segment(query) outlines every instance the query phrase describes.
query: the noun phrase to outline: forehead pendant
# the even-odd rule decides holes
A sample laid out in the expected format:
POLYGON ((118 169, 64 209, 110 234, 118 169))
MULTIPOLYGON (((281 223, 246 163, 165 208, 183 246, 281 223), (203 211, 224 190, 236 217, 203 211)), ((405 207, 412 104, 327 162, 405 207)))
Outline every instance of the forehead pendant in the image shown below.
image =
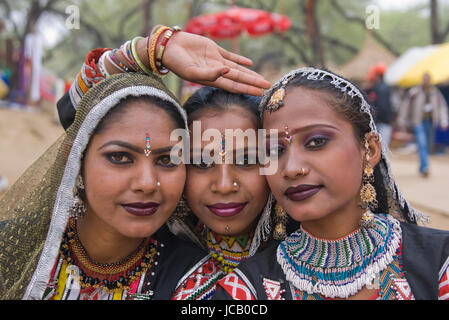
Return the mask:
POLYGON ((145 144, 144 153, 146 157, 149 157, 151 153, 150 138, 149 133, 146 133, 146 137, 145 144))
POLYGON ((222 158, 223 162, 224 160, 224 158, 226 154, 225 147, 225 137, 222 133, 221 138, 222 138, 221 143, 221 150, 219 154, 222 158))
POLYGON ((284 141, 289 144, 293 143, 292 142, 292 137, 289 135, 288 126, 286 126, 284 127, 285 131, 284 133, 285 133, 284 141))

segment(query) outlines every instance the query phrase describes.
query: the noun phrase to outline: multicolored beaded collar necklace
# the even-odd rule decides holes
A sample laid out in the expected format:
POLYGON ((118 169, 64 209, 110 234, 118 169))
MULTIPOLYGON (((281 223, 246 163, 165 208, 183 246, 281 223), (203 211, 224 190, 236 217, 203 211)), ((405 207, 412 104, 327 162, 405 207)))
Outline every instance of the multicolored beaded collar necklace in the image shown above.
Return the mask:
POLYGON ((103 286, 105 291, 109 293, 113 293, 124 289, 128 290, 130 284, 134 281, 143 273, 151 269, 158 253, 157 249, 158 242, 150 238, 143 240, 137 249, 129 255, 117 263, 101 264, 91 260, 81 243, 78 237, 76 229, 76 223, 74 219, 70 219, 60 247, 60 253, 62 258, 68 265, 75 264, 80 270, 79 283, 82 289, 91 287, 96 288, 103 286))
POLYGON ((237 267, 239 263, 247 258, 249 254, 249 251, 254 234, 254 231, 242 236, 235 237, 219 235, 214 233, 207 228, 207 246, 213 257, 222 265, 222 269, 225 273, 229 273, 233 271, 233 269, 237 267))
POLYGON ((302 228, 292 234, 285 240, 280 243, 277 252, 277 260, 283 270, 287 280, 293 284, 296 288, 309 294, 317 293, 329 298, 346 298, 356 293, 365 286, 371 285, 381 271, 385 270, 393 260, 401 241, 401 229, 398 221, 389 215, 375 214, 375 226, 371 228, 361 228, 338 240, 327 240, 317 238, 308 233, 302 228))

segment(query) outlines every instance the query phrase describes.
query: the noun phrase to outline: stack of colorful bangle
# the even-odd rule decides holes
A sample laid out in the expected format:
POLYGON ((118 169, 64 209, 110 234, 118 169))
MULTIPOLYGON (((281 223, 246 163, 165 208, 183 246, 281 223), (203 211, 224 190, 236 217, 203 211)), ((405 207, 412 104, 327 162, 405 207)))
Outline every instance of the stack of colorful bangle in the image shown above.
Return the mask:
POLYGON ((111 49, 98 48, 90 51, 87 55, 80 71, 77 76, 76 80, 72 84, 69 91, 69 95, 71 102, 75 109, 77 108, 79 102, 84 94, 95 84, 104 79, 104 75, 100 71, 97 65, 99 60, 104 53, 110 51, 111 49))
POLYGON ((150 66, 148 67, 143 63, 138 55, 137 48, 137 42, 143 37, 138 37, 126 42, 119 49, 94 49, 87 55, 86 60, 70 90, 70 97, 75 108, 78 104, 81 98, 92 86, 111 74, 106 67, 105 61, 122 72, 142 72, 149 75, 157 75, 161 76, 166 74, 170 71, 164 67, 162 63, 162 58, 168 42, 174 33, 181 30, 179 26, 169 27, 161 25, 157 25, 152 29, 148 38, 147 47, 150 66), (121 52, 120 58, 116 53, 121 52))
POLYGON ((110 75, 110 73, 108 72, 104 62, 105 58, 108 54, 111 51, 107 51, 103 53, 99 59, 97 65, 97 67, 102 75, 105 77, 111 76, 110 75))
POLYGON ((116 55, 116 53, 119 49, 116 48, 111 51, 108 51, 106 56, 106 60, 107 60, 115 67, 122 72, 132 72, 135 70, 132 70, 122 63, 116 55))
POLYGON ((162 58, 167 44, 175 32, 182 30, 179 26, 169 27, 162 25, 156 25, 151 31, 148 37, 147 43, 147 47, 149 62, 149 68, 144 64, 140 58, 137 51, 137 43, 144 37, 136 37, 131 40, 124 43, 120 48, 105 52, 103 54, 99 59, 97 64, 97 68, 102 76, 106 77, 110 75, 105 65, 105 60, 122 72, 141 72, 148 75, 157 75, 162 76, 167 74, 170 71, 162 65, 162 58), (116 51, 120 51, 127 65, 121 61, 116 55, 116 51), (163 36, 162 42, 159 40, 163 36))
POLYGON ((156 25, 152 30, 149 35, 147 45, 148 53, 148 57, 150 62, 150 66, 153 72, 159 75, 164 75, 170 71, 162 65, 162 58, 166 47, 168 42, 171 38, 175 32, 181 31, 181 29, 178 25, 170 28, 166 26, 160 25, 156 25), (160 38, 163 34, 164 37, 162 41, 158 46, 160 38))
POLYGON ((132 71, 136 72, 140 70, 137 64, 135 63, 133 58, 132 57, 130 47, 131 41, 129 40, 123 44, 120 48, 122 55, 130 67, 132 71))

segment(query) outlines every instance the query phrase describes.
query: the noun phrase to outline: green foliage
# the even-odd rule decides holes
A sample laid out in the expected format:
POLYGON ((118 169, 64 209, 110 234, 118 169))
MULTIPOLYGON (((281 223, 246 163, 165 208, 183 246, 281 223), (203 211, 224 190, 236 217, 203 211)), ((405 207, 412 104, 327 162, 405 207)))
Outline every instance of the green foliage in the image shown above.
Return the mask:
MULTIPOLYGON (((310 63, 314 56, 311 41, 306 34, 305 0, 134 0, 120 1, 114 0, 3 0, 0 4, 0 19, 6 21, 9 26, 0 36, 18 36, 24 32, 27 16, 33 2, 38 1, 43 5, 50 4, 48 12, 43 17, 59 20, 62 27, 68 16, 65 11, 68 5, 75 4, 80 10, 80 30, 61 30, 58 42, 51 48, 47 48, 44 63, 47 68, 64 78, 73 79, 79 70, 87 51, 97 47, 118 47, 125 41, 139 35, 146 36, 149 30, 144 30, 147 25, 149 29, 156 24, 175 25, 184 26, 190 17, 197 15, 224 10, 232 3, 239 6, 256 8, 288 15, 292 22, 292 28, 283 35, 277 34, 254 38, 242 34, 238 41, 240 54, 250 57, 258 68, 263 61, 273 60, 280 70, 285 71, 297 65, 310 63), (16 16, 16 23, 11 25, 12 16, 16 16), (20 16, 24 20, 20 24, 20 16)), ((374 0, 316 0, 317 7, 316 16, 320 27, 322 48, 326 62, 335 65, 340 65, 350 60, 362 46, 365 38, 366 28, 363 22, 366 17, 365 9, 368 5, 378 3, 374 0), (339 5, 342 10, 338 10, 335 4, 339 5)), ((380 15, 380 30, 373 30, 386 44, 400 54, 412 46, 422 46, 430 43, 429 5, 425 4, 400 10, 381 10, 380 15)), ((439 12, 440 28, 442 33, 449 23, 449 0, 439 0, 439 12)), ((233 48, 231 41, 227 40, 218 43, 229 50, 233 48)), ((172 85, 176 85, 176 80, 173 75, 166 79, 172 85)))

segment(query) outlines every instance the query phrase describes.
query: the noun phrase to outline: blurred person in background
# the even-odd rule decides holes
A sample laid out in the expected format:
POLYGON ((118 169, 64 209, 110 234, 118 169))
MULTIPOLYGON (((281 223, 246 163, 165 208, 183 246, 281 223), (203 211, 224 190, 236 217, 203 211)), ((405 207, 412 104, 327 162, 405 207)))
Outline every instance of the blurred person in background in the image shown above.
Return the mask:
POLYGON ((429 176, 429 163, 428 156, 433 150, 435 139, 435 129, 439 127, 444 131, 448 129, 448 109, 446 101, 438 88, 431 83, 431 74, 425 73, 422 80, 422 84, 410 89, 399 109, 398 120, 398 126, 404 131, 408 120, 412 124, 416 139, 420 161, 419 171, 423 177, 429 176))
POLYGON ((388 150, 391 139, 393 114, 392 107, 390 100, 390 87, 384 82, 383 76, 386 70, 386 65, 382 63, 377 63, 370 71, 368 78, 372 85, 372 89, 369 91, 368 96, 369 101, 373 107, 374 119, 381 138, 382 143, 385 150, 388 150))
POLYGON ((26 35, 24 48, 25 68, 29 76, 29 79, 27 95, 27 104, 30 106, 39 106, 40 100, 40 76, 42 65, 42 56, 43 54, 42 39, 36 27, 37 22, 31 22, 30 32, 26 35))

